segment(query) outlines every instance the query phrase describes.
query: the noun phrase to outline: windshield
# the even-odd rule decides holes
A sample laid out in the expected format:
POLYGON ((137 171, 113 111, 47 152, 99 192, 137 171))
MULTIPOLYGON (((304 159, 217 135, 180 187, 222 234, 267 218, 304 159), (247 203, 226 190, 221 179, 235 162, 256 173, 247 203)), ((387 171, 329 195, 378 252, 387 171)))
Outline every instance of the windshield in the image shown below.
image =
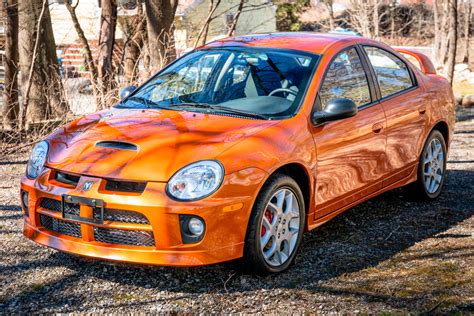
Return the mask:
POLYGON ((189 53, 156 75, 118 106, 121 107, 143 107, 210 112, 219 114, 227 112, 236 115, 258 118, 280 118, 292 116, 298 109, 317 60, 317 55, 297 51, 273 49, 249 48, 219 48, 200 50, 189 53))

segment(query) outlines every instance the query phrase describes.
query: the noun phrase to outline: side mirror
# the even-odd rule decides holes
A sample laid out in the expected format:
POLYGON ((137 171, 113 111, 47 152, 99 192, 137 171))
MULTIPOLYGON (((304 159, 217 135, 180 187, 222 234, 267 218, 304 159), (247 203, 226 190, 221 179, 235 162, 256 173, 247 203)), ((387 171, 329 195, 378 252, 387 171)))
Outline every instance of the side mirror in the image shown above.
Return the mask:
POLYGON ((128 86, 124 88, 120 91, 120 98, 122 101, 126 98, 134 91, 138 88, 137 87, 132 85, 133 86, 128 86))
POLYGON ((315 125, 323 123, 327 121, 331 121, 343 119, 351 117, 356 115, 358 111, 356 104, 351 100, 344 98, 339 98, 337 99, 333 99, 329 101, 323 111, 313 113, 312 117, 312 121, 315 125))

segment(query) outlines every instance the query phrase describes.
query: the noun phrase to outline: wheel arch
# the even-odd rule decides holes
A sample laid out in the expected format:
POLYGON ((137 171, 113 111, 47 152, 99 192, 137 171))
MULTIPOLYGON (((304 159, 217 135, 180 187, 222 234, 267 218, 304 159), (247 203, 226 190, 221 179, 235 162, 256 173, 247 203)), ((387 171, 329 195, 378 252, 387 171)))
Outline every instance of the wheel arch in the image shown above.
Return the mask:
POLYGON ((304 166, 299 163, 287 163, 287 164, 280 166, 269 175, 269 179, 273 174, 283 174, 288 176, 295 180, 302 192, 305 206, 305 214, 307 215, 309 214, 311 197, 311 182, 308 170, 304 166))
POLYGON ((450 142, 449 126, 448 126, 447 122, 443 121, 438 121, 433 127, 428 134, 427 138, 430 135, 433 130, 438 130, 443 136, 444 137, 447 149, 448 149, 450 142))

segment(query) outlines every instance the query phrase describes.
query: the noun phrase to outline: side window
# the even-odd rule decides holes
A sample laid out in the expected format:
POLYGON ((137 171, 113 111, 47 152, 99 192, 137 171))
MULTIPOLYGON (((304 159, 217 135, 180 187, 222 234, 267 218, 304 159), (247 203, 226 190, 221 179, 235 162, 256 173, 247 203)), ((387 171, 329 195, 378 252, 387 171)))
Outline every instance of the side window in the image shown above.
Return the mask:
POLYGON ((319 95, 322 107, 324 109, 329 100, 339 98, 346 98, 351 100, 359 107, 371 102, 369 87, 367 77, 358 54, 355 48, 351 48, 340 53, 332 62, 327 72, 320 90, 319 95))
POLYGON ((394 55, 384 50, 374 47, 364 47, 369 59, 376 74, 382 97, 386 97, 403 90, 413 87, 413 83, 407 65, 400 59, 394 55))

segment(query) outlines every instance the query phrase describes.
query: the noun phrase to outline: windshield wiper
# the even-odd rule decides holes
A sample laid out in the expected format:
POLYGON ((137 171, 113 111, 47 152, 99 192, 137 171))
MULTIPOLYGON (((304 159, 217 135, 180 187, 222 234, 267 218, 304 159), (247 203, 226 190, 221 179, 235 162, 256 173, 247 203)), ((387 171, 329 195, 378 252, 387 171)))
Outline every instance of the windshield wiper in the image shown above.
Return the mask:
POLYGON ((161 106, 155 102, 143 97, 137 96, 131 96, 126 99, 127 100, 132 100, 137 101, 143 104, 148 108, 153 108, 166 109, 165 107, 161 106))
POLYGON ((242 110, 235 109, 217 105, 214 105, 206 103, 181 103, 177 104, 173 104, 172 108, 177 107, 189 107, 214 110, 225 112, 238 115, 261 119, 266 120, 268 120, 268 116, 261 114, 253 112, 249 112, 242 110))

